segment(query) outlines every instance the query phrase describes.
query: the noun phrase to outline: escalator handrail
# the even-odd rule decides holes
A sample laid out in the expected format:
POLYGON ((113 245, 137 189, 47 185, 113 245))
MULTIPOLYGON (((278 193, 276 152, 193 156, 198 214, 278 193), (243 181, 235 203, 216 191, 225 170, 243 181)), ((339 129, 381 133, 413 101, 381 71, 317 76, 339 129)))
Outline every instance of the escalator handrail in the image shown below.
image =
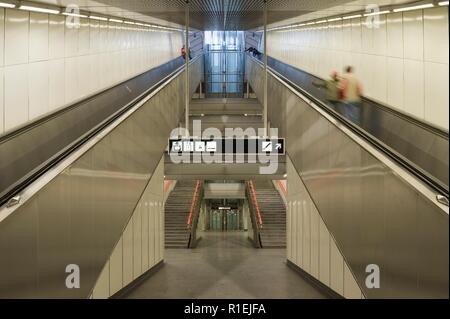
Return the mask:
MULTIPOLYGON (((331 108, 325 103, 308 92, 275 70, 268 66, 268 71, 280 78, 291 86, 302 95, 309 99, 308 103, 313 103, 338 120, 354 133, 379 150, 387 155, 405 169, 417 177, 439 194, 445 196, 448 200, 449 196, 449 190, 447 185, 445 185, 433 176, 386 144, 364 130, 331 108)), ((247 56, 264 69, 264 64, 258 59, 250 55, 247 56)))
POLYGON ((196 209, 198 198, 199 193, 201 184, 201 181, 197 179, 194 194, 192 199, 191 204, 190 210, 187 222, 187 226, 188 228, 192 228, 192 221, 195 209, 196 209))
POLYGON ((253 205, 255 208, 257 215, 259 226, 261 229, 263 225, 263 222, 261 212, 258 201, 257 200, 256 192, 254 186, 253 180, 250 180, 249 183, 249 188, 252 198, 253 205))

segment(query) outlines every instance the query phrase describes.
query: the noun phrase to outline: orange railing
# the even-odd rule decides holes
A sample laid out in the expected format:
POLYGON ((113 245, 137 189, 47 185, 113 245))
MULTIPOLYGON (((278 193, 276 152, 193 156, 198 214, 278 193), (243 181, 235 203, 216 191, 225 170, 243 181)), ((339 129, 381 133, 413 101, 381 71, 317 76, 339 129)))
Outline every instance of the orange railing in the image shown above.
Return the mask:
POLYGON ((287 194, 287 191, 285 186, 283 182, 279 180, 277 180, 277 183, 280 189, 286 198, 287 194))
POLYGON ((188 227, 190 227, 192 222, 192 218, 194 213, 196 204, 200 189, 201 183, 202 182, 198 181, 197 182, 195 190, 193 197, 192 202, 188 219, 187 223, 188 227))
POLYGON ((165 180, 167 181, 164 181, 164 193, 167 193, 169 190, 173 182, 174 181, 169 180, 165 180))
POLYGON ((253 205, 255 208, 257 214, 258 220, 260 227, 262 227, 263 223, 261 213, 261 211, 257 200, 256 193, 253 182, 253 180, 250 180, 249 183, 249 187, 253 204, 253 205))

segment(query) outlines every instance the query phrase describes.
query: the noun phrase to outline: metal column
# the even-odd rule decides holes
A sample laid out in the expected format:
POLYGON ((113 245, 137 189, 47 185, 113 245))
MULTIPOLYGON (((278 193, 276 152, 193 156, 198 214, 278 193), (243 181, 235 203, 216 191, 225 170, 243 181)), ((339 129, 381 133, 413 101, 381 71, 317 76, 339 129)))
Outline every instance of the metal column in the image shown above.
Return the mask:
POLYGON ((190 20, 189 0, 186 0, 185 20, 186 24, 185 37, 185 65, 186 63, 185 74, 185 124, 186 132, 189 132, 190 126, 189 122, 190 104, 190 95, 189 70, 190 54, 189 49, 190 51, 189 42, 189 26, 190 20))

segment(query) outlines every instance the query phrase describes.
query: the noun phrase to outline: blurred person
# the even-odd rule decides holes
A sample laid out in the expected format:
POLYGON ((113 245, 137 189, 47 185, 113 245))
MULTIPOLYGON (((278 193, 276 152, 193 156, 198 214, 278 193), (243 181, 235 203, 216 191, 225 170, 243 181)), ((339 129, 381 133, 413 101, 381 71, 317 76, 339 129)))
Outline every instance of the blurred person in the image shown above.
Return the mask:
POLYGON ((354 74, 353 66, 348 66, 345 68, 345 72, 342 76, 340 81, 339 88, 341 92, 343 102, 348 104, 352 104, 356 106, 360 106, 361 100, 362 91, 362 87, 359 81, 354 74))
POLYGON ((252 54, 254 56, 252 57, 257 57, 259 58, 261 54, 257 49, 253 47, 250 47, 244 51, 247 52, 248 52, 252 54))
MULTIPOLYGON (((181 54, 184 60, 185 59, 186 61, 186 48, 184 44, 181 50, 181 54)), ((192 60, 191 52, 189 49, 189 60, 192 60)))
POLYGON ((342 101, 345 105, 345 113, 346 117, 359 126, 361 123, 361 106, 362 86, 359 81, 354 74, 354 70, 352 66, 347 66, 345 69, 345 73, 342 75, 339 86, 339 89, 341 93, 342 101))
POLYGON ((340 102, 341 98, 341 92, 339 87, 340 83, 340 80, 339 75, 337 71, 333 71, 330 75, 330 79, 325 81, 322 80, 318 81, 314 81, 313 84, 314 85, 318 87, 322 87, 326 89, 326 99, 330 102, 334 104, 340 102))

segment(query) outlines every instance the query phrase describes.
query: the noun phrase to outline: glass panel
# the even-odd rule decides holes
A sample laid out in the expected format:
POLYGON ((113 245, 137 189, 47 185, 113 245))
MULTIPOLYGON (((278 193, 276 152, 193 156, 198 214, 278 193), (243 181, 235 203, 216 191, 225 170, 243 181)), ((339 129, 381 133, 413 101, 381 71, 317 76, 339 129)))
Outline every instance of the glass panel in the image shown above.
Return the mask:
POLYGON ((244 65, 244 31, 205 31, 205 46, 207 50, 205 61, 206 97, 243 97, 244 65))

